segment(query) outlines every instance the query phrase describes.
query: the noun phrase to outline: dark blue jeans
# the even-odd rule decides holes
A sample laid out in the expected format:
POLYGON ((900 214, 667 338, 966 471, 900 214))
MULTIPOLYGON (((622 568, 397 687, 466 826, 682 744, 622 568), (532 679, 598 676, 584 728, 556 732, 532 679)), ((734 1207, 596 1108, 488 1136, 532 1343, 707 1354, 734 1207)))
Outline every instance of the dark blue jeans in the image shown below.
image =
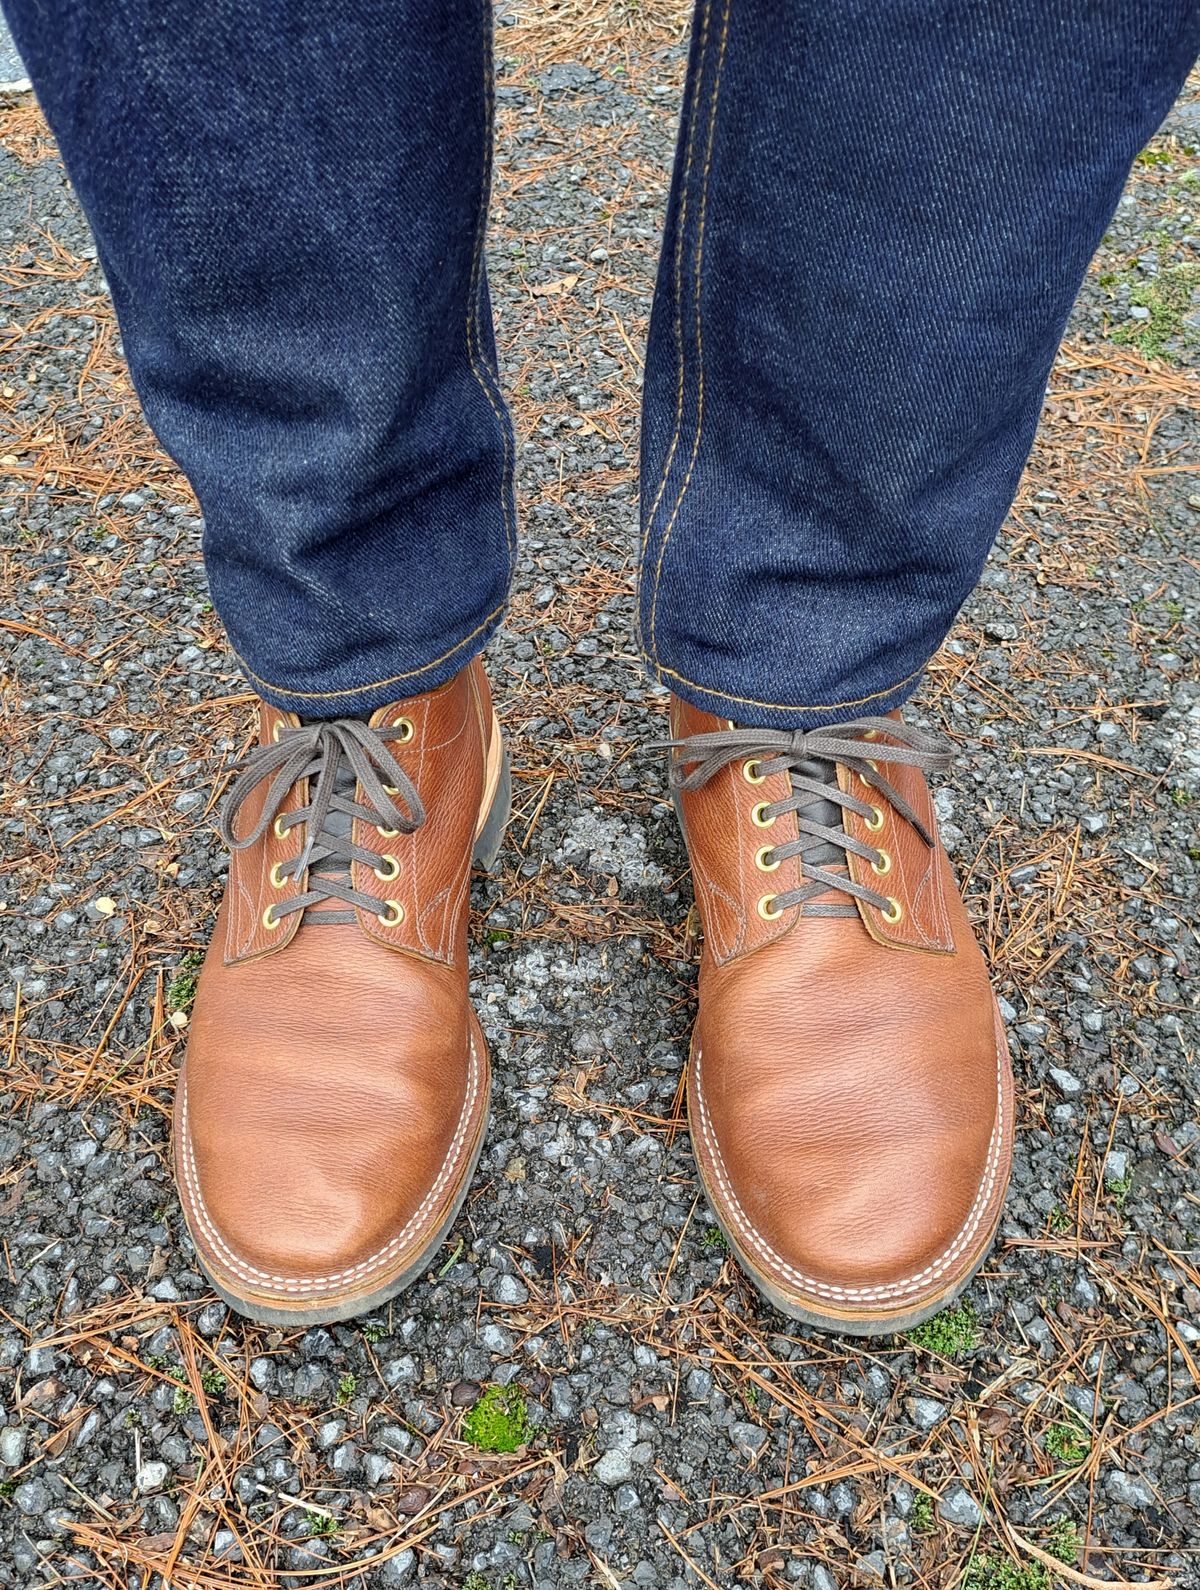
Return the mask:
MULTIPOLYGON (((741 722, 809 725, 896 705, 908 694, 974 582, 1017 487, 1066 315, 1136 152, 1165 114, 1200 46, 1200 4, 1181 0, 698 0, 681 133, 647 358, 642 453, 641 635, 652 669, 690 701, 741 722)), ((444 680, 481 648, 502 617, 516 543, 512 435, 496 373, 483 251, 491 152, 490 4, 473 0, 3 0, 15 35, 97 237, 134 378, 151 424, 192 481, 206 519, 206 560, 214 601, 251 680, 269 700, 316 716, 363 711, 444 680)))

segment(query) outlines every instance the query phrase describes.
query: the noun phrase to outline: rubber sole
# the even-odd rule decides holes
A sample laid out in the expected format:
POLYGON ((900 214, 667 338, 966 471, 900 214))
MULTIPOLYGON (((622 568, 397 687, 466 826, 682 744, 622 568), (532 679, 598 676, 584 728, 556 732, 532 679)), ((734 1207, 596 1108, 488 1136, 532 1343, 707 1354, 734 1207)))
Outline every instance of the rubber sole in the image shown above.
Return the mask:
MULTIPOLYGON (((421 1278, 431 1267, 459 1215, 469 1193, 486 1136, 491 1096, 490 1056, 477 1017, 473 1020, 486 1080, 476 1135, 454 1196, 425 1246, 407 1267, 371 1291, 301 1309, 275 1307, 232 1291, 206 1264, 194 1240, 197 1263, 215 1292, 233 1311, 258 1324, 298 1328, 344 1322, 376 1311, 421 1278)), ((511 775, 509 750, 498 723, 494 721, 485 779, 483 813, 473 844, 472 865, 486 872, 495 864, 511 814, 511 775)))

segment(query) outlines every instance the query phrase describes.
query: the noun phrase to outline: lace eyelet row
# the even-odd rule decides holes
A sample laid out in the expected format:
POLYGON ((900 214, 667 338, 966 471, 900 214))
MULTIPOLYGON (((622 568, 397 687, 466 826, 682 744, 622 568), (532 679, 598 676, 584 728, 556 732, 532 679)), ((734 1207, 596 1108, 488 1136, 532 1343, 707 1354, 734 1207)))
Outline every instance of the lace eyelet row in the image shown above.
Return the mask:
MULTIPOLYGON (((377 914, 377 919, 384 927, 394 927, 400 925, 405 919, 405 908, 400 902, 390 899, 383 902, 385 909, 377 914)), ((271 904, 262 912, 261 923, 266 930, 273 931, 282 925, 282 920, 277 914, 275 905, 271 904)))
MULTIPOLYGON (((782 863, 774 846, 759 847, 755 855, 755 866, 760 872, 768 873, 777 870, 782 863)), ((770 828, 775 823, 775 814, 769 814, 770 802, 758 802, 751 810, 751 821, 760 829, 770 828)), ((886 908, 879 910, 882 918, 891 925, 899 924, 904 914, 903 904, 895 897, 888 896, 886 908)), ((765 894, 757 902, 757 913, 765 920, 772 921, 782 915, 782 911, 774 908, 777 894, 765 894)), ((870 865, 876 876, 887 876, 892 870, 894 860, 888 851, 880 847, 870 865)), ((765 782, 758 759, 749 759, 742 764, 742 773, 745 780, 754 786, 765 782)), ((885 825, 886 813, 879 805, 871 804, 870 813, 863 821, 871 832, 880 832, 885 825)), ((873 760, 867 758, 867 764, 875 773, 879 769, 873 760)), ((869 782, 860 774, 860 781, 870 788, 869 782)))

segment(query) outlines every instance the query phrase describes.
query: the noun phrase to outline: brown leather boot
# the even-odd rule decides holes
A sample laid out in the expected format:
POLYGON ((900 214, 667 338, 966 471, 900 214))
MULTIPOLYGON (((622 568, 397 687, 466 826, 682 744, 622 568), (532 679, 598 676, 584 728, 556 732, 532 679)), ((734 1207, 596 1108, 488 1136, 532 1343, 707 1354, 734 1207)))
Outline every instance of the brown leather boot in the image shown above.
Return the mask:
POLYGON ((907 1329, 944 1307, 969 1281, 993 1242, 1012 1160, 1013 1087, 1006 1040, 983 960, 940 842, 925 774, 950 762, 940 743, 892 715, 798 733, 735 727, 675 698, 671 708, 677 794, 704 932, 699 1011, 689 1071, 689 1119, 701 1181, 731 1247, 762 1294, 784 1312, 809 1324, 861 1336, 907 1329))
POLYGON ((182 1206, 203 1268, 226 1301, 255 1320, 282 1324, 330 1322, 372 1310, 420 1275, 459 1212, 480 1151, 491 1089, 488 1055, 479 1023, 467 1000, 467 924, 470 863, 493 861, 508 813, 508 764, 482 664, 477 660, 442 687, 383 708, 366 721, 306 722, 261 703, 259 742, 226 798, 221 827, 233 849, 228 884, 199 982, 175 1107, 174 1153, 182 1206))

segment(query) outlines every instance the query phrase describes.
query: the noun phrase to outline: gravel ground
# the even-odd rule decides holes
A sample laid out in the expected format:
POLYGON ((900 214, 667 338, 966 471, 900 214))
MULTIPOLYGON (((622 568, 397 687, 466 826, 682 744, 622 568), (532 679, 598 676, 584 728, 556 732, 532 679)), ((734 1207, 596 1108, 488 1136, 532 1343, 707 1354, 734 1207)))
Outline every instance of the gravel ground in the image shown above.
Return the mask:
POLYGON ((0 781, 0 1585, 553 1587, 914 1584, 1008 1590, 1124 1580, 1200 1586, 1200 1285, 1195 992, 1200 734, 1197 634, 1195 344, 1200 331, 1200 105, 1184 101, 1139 163, 1072 322, 1028 479, 982 583, 919 693, 914 716, 953 735, 961 752, 938 806, 994 968, 1022 1093, 1016 1172, 998 1247, 960 1308, 912 1337, 858 1344, 800 1334, 743 1285, 698 1194, 679 1101, 693 997, 695 935, 684 853, 664 798, 662 697, 632 655, 636 391, 683 60, 678 4, 586 0, 502 17, 498 193, 491 241, 502 359, 520 433, 524 557, 510 621, 489 655, 515 754, 517 813, 495 875, 475 886, 473 992, 497 1061, 496 1105, 475 1189, 431 1276, 367 1322, 300 1333, 250 1327, 215 1302, 195 1268, 169 1178, 166 1114, 194 976, 225 864, 212 822, 215 794, 249 733, 248 700, 206 598, 194 504, 138 419, 87 230, 28 98, 0 106, 5 505, 0 510, 4 774, 0 781))

